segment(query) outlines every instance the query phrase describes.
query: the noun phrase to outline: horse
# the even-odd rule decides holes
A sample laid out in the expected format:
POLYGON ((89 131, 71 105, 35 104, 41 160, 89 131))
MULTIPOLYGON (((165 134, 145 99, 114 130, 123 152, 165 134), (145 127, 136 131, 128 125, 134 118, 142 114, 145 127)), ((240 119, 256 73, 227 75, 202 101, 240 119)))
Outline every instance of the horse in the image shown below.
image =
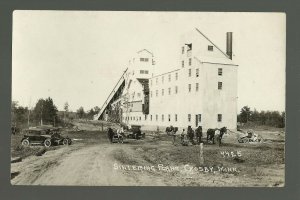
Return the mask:
POLYGON ((215 143, 215 141, 214 140, 216 135, 216 138, 219 144, 219 146, 221 145, 221 141, 224 134, 227 133, 227 127, 223 127, 220 129, 216 129, 218 128, 212 129, 208 129, 207 132, 207 144, 209 140, 213 142, 214 145, 215 143))
POLYGON ((219 134, 215 135, 217 136, 217 140, 219 144, 220 147, 221 143, 221 142, 223 135, 227 133, 227 127, 223 127, 219 130, 219 134))
POLYGON ((213 144, 215 144, 215 140, 214 142, 215 136, 215 131, 218 129, 213 129, 209 128, 207 131, 207 144, 209 140, 213 142, 213 144))
POLYGON ((178 132, 178 127, 174 127, 171 125, 170 127, 166 127, 166 131, 167 135, 172 135, 176 134, 177 130, 178 132))

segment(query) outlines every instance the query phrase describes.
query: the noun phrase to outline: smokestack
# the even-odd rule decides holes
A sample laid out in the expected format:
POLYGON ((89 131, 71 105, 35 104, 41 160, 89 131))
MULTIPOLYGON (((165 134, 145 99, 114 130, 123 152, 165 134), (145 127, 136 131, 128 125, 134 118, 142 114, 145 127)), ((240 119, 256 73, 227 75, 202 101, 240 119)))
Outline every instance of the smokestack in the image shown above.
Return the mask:
POLYGON ((227 32, 226 35, 226 54, 228 55, 231 60, 232 60, 232 32, 227 32))

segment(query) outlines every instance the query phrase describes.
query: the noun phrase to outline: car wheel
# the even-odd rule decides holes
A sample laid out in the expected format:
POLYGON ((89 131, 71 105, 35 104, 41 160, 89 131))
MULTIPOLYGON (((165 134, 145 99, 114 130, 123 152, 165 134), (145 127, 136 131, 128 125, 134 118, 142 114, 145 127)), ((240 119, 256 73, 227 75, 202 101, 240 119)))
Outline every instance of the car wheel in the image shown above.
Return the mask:
POLYGON ((63 141, 63 145, 69 145, 69 143, 68 139, 64 139, 63 141))
POLYGON ((29 146, 30 144, 29 140, 28 139, 24 139, 22 142, 22 145, 25 146, 29 146))
POLYGON ((72 144, 72 140, 70 139, 68 139, 68 145, 71 145, 72 144))
POLYGON ((244 138, 243 141, 243 143, 249 143, 249 139, 248 138, 244 138))
POLYGON ((50 147, 52 143, 50 139, 46 139, 44 142, 44 146, 46 147, 50 147))

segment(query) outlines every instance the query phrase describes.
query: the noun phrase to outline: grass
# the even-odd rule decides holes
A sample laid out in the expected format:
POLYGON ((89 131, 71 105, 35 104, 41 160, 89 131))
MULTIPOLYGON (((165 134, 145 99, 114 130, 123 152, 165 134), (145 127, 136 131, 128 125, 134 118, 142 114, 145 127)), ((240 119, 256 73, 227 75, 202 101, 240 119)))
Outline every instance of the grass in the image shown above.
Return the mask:
POLYGON ((27 157, 31 155, 34 155, 43 150, 44 148, 43 146, 39 146, 25 147, 21 145, 21 139, 24 137, 21 134, 11 135, 11 157, 19 157, 23 158, 27 157))
POLYGON ((134 155, 126 153, 124 150, 120 149, 117 150, 113 152, 113 157, 117 160, 122 164, 125 164, 136 165, 140 164, 138 160, 134 158, 134 155))
MULTIPOLYGON (((277 143, 269 144, 259 143, 261 144, 235 144, 227 143, 220 147, 217 145, 204 145, 204 166, 214 166, 235 167, 240 170, 240 177, 245 174, 256 177, 263 177, 264 173, 261 167, 272 166, 284 164, 284 144, 277 143), (220 151, 241 151, 242 155, 241 157, 223 157, 220 151)), ((180 165, 187 164, 195 166, 199 166, 199 145, 182 147, 181 145, 174 146, 171 142, 171 137, 166 136, 159 140, 154 142, 150 139, 143 141, 138 145, 138 143, 131 146, 141 156, 143 160, 153 165, 161 163, 165 165, 180 165)), ((128 158, 128 154, 122 154, 122 162, 126 164, 130 164, 132 160, 128 158)), ((133 163, 138 164, 136 160, 133 163)), ((235 173, 234 175, 239 175, 235 173)))

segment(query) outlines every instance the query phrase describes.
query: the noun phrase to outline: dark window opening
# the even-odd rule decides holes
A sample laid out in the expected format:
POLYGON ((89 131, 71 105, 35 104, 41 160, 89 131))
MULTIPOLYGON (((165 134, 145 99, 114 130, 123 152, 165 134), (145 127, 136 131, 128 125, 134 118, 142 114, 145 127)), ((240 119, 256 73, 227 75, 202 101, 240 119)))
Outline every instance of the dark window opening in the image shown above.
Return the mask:
POLYGON ((221 90, 222 88, 222 82, 218 82, 218 89, 221 90))
POLYGON ((222 122, 222 114, 218 114, 218 120, 217 118, 218 122, 222 122))
POLYGON ((222 76, 222 68, 218 68, 218 75, 221 76, 222 76))

